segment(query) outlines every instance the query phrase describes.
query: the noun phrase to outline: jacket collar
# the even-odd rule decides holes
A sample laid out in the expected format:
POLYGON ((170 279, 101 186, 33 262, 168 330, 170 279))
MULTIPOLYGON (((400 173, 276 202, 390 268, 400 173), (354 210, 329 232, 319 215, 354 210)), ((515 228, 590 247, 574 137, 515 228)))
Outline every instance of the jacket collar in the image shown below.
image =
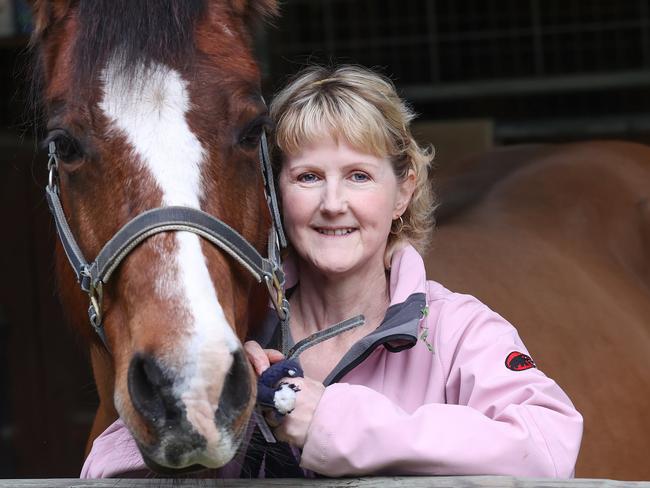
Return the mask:
MULTIPOLYGON (((392 254, 389 285, 390 305, 383 320, 375 330, 354 344, 326 379, 323 384, 327 385, 336 382, 361 362, 380 345, 384 345, 389 352, 396 352, 413 347, 417 341, 420 321, 425 314, 426 300, 426 272, 422 258, 412 246, 408 245, 392 254)), ((264 347, 277 347, 276 342, 279 335, 280 323, 275 313, 271 311, 267 316, 258 334, 251 338, 257 341, 264 347)), ((287 288, 293 288, 297 282, 295 260, 287 259, 284 264, 287 288)))

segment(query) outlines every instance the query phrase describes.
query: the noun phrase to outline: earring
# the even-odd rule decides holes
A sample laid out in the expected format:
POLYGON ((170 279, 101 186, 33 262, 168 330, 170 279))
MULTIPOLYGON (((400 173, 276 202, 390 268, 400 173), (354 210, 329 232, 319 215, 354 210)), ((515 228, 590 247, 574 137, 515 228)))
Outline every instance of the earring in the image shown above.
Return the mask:
POLYGON ((401 233, 403 229, 404 225, 404 223, 402 215, 400 215, 393 220, 393 224, 396 224, 395 227, 397 227, 393 230, 391 230, 391 233, 397 235, 401 233), (398 222, 399 220, 399 224, 397 225, 396 222, 398 222))

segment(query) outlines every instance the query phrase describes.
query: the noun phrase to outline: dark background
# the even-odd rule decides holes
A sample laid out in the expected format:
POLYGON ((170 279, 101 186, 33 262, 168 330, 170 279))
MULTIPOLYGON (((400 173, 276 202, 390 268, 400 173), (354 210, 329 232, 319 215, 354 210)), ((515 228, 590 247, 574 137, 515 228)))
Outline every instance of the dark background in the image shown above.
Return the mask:
MULTIPOLYGON (((488 128, 490 145, 604 138, 650 141, 650 9, 648 0, 285 0, 275 26, 259 33, 259 50, 268 96, 306 62, 354 62, 374 67, 392 78, 423 120, 453 125, 471 118, 488 128)), ((85 353, 74 335, 67 329, 55 296, 52 258, 53 228, 43 196, 46 173, 46 156, 37 146, 25 112, 25 71, 28 24, 23 4, 17 2, 16 32, 0 38, 0 249, 0 477, 78 477, 85 440, 97 400, 85 353)))

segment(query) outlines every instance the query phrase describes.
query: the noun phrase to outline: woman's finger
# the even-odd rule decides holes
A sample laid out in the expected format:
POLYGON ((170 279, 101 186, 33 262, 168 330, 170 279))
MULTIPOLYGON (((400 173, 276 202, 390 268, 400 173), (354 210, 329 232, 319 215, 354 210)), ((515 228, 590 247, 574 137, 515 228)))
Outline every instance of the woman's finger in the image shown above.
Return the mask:
POLYGON ((271 364, 278 362, 283 360, 285 357, 280 351, 273 349, 264 349, 265 354, 266 353, 269 360, 271 364))
POLYGON ((255 371, 257 375, 261 375, 271 364, 269 358, 266 351, 255 341, 248 341, 244 343, 244 348, 245 352, 255 371))
POLYGON ((255 341, 248 341, 244 343, 244 349, 258 376, 261 375, 271 364, 276 363, 284 359, 284 356, 281 352, 274 349, 263 349, 260 344, 255 341))

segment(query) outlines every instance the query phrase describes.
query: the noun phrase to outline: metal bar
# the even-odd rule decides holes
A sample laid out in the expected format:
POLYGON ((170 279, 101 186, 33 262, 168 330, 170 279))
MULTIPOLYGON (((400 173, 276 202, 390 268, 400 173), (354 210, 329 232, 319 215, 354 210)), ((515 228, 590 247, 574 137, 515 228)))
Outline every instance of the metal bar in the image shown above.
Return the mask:
POLYGON ((650 113, 637 115, 633 114, 603 117, 555 118, 549 119, 518 119, 514 121, 496 121, 494 125, 494 139, 501 142, 505 141, 512 142, 529 142, 541 140, 562 140, 622 136, 627 138, 631 135, 650 134, 650 113))
POLYGON ((412 101, 424 101, 520 95, 539 93, 545 93, 579 91, 591 91, 615 88, 647 87, 650 83, 650 70, 637 70, 612 73, 606 73, 536 78, 518 78, 438 84, 424 84, 401 86, 401 93, 408 99, 412 101))
POLYGON ((541 17, 539 2, 539 0, 531 0, 530 4, 531 10, 531 22, 533 34, 534 63, 536 75, 541 76, 545 73, 544 66, 545 66, 544 59, 544 52, 542 36, 541 17))
MULTIPOLYGON (((593 32, 616 31, 623 29, 633 29, 638 28, 642 21, 638 19, 630 21, 592 22, 590 23, 575 23, 552 26, 544 26, 543 30, 545 34, 568 34, 578 32, 593 32)), ((443 41, 474 40, 482 40, 491 39, 497 37, 504 37, 511 38, 531 35, 531 28, 518 27, 506 30, 484 30, 468 32, 441 34, 439 38, 443 41)))
POLYGON ((428 49, 430 66, 429 67, 430 80, 437 83, 440 79, 440 64, 439 45, 437 36, 438 32, 437 25, 437 21, 435 13, 436 9, 436 0, 431 0, 426 3, 426 11, 428 30, 428 49))
POLYGON ((643 63, 644 67, 650 67, 650 11, 647 0, 639 0, 639 4, 641 23, 640 23, 642 43, 643 63))
POLYGON ((335 52, 335 44, 333 24, 332 5, 332 1, 328 1, 323 3, 324 9, 324 14, 323 25, 326 39, 325 40, 325 45, 328 53, 332 53, 335 52))

